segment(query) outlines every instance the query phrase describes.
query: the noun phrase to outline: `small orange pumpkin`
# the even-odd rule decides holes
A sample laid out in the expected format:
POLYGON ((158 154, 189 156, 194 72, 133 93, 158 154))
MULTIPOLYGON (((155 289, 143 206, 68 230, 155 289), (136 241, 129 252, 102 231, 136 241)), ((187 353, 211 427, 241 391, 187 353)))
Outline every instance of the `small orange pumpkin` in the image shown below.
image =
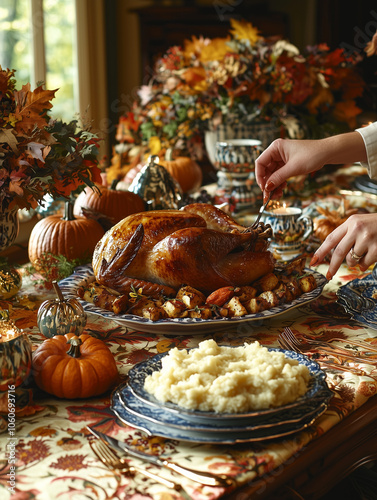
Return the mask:
POLYGON ((119 379, 115 360, 110 350, 102 340, 94 338, 86 334, 78 336, 70 333, 64 335, 59 335, 45 340, 36 350, 33 354, 33 367, 34 379, 39 388, 60 398, 72 399, 85 398, 101 395, 115 385, 119 379))
POLYGON ((168 149, 166 153, 165 160, 160 160, 160 164, 165 167, 180 185, 183 193, 193 193, 199 189, 203 180, 203 176, 201 168, 195 161, 188 157, 179 156, 173 159, 173 153, 171 149, 168 149))
POLYGON ((77 259, 90 261, 92 255, 97 242, 101 239, 105 232, 101 225, 96 220, 73 216, 73 204, 68 201, 65 205, 65 212, 63 218, 59 215, 54 215, 48 216, 40 220, 34 227, 29 237, 28 254, 30 262, 34 265, 38 259, 45 253, 51 253, 55 255, 63 255, 69 260, 77 259))
POLYGON ((82 214, 82 208, 86 208, 100 214, 104 215, 110 219, 112 224, 114 225, 129 215, 140 212, 145 211, 145 203, 139 195, 129 191, 117 190, 116 188, 117 180, 115 180, 110 187, 98 185, 98 191, 88 188, 81 192, 76 199, 74 206, 74 215, 78 216, 82 214))

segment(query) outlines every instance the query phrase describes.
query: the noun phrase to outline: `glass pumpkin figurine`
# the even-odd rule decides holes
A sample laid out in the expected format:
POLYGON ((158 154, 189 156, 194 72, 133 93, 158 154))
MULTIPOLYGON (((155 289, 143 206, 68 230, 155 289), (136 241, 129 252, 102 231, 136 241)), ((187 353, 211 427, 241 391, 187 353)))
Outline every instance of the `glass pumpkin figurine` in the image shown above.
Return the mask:
POLYGON ((43 335, 48 338, 52 338, 56 335, 64 335, 68 333, 73 333, 78 336, 82 333, 87 321, 87 315, 79 301, 75 298, 65 299, 56 281, 53 281, 53 286, 58 298, 54 300, 47 300, 43 302, 39 308, 37 318, 38 328, 43 335))

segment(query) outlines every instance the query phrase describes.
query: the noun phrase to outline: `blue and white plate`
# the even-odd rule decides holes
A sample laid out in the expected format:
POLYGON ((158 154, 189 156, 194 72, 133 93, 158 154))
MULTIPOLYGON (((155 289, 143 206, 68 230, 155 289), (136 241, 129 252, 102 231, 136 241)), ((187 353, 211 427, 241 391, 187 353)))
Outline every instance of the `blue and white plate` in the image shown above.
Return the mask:
POLYGON ((196 423, 201 423, 219 427, 230 425, 234 426, 245 425, 259 421, 264 421, 275 416, 297 409, 301 415, 306 412, 314 411, 327 397, 327 401, 332 396, 332 392, 328 388, 325 380, 326 375, 315 361, 310 360, 307 356, 291 351, 274 348, 269 348, 269 351, 275 351, 282 352, 289 358, 294 359, 308 367, 311 377, 309 387, 307 393, 291 403, 283 406, 261 410, 255 410, 243 413, 219 413, 194 410, 189 410, 171 402, 162 402, 158 400, 144 389, 144 385, 146 377, 156 371, 160 371, 162 366, 161 359, 169 353, 161 353, 147 360, 137 364, 131 368, 128 374, 128 385, 133 393, 143 404, 148 405, 153 409, 162 408, 165 412, 169 412, 196 423))
POLYGON ((377 330, 377 264, 370 274, 361 279, 355 279, 338 289, 337 293, 338 299, 338 303, 342 305, 347 312, 352 315, 352 318, 356 321, 370 328, 377 330))
POLYGON ((122 403, 119 392, 115 391, 112 396, 111 403, 111 409, 123 423, 141 431, 150 436, 159 436, 165 438, 177 440, 209 444, 228 445, 239 443, 267 441, 267 440, 283 438, 303 430, 313 424, 316 419, 326 411, 326 404, 320 405, 317 411, 298 423, 282 425, 277 427, 246 431, 234 430, 227 432, 211 432, 194 429, 182 428, 171 426, 164 423, 154 422, 128 410, 122 403))
POLYGON ((149 405, 134 395, 128 384, 126 383, 120 387, 116 391, 120 401, 127 411, 141 419, 146 420, 155 424, 164 425, 183 431, 191 431, 209 433, 217 433, 234 434, 234 432, 241 434, 259 431, 264 431, 269 429, 275 432, 280 428, 285 428, 291 426, 297 426, 315 416, 321 408, 325 409, 329 400, 333 394, 325 384, 312 401, 312 405, 303 405, 272 415, 268 418, 258 419, 253 419, 246 421, 237 421, 236 424, 219 426, 217 420, 213 424, 208 422, 204 423, 200 421, 188 418, 184 414, 169 412, 163 407, 156 407, 149 405))
MULTIPOLYGON (((95 314, 112 320, 121 325, 132 329, 138 331, 161 334, 188 335, 199 335, 205 333, 229 329, 241 324, 245 324, 259 320, 265 320, 285 313, 295 308, 306 304, 314 300, 320 296, 327 281, 323 275, 310 269, 305 269, 306 272, 310 272, 315 277, 317 284, 317 288, 310 292, 302 294, 301 296, 289 303, 283 304, 255 314, 249 314, 242 317, 205 319, 195 318, 171 318, 154 321, 131 314, 117 314, 98 307, 93 304, 80 299, 81 304, 87 313, 95 314)), ((66 298, 78 298, 77 292, 80 286, 84 286, 91 282, 95 279, 91 265, 77 267, 72 275, 60 281, 59 285, 63 293, 66 298)))

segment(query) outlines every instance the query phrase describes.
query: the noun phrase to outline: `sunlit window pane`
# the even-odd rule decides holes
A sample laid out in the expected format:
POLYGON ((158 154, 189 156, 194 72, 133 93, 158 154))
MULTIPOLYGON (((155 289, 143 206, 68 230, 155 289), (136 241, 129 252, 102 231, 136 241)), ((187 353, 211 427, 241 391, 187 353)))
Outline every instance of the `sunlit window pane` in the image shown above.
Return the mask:
POLYGON ((32 52, 31 25, 30 0, 1 0, 0 5, 0 64, 3 69, 15 69, 19 89, 24 84, 31 81, 32 67, 32 52))
MULTIPOLYGON (((52 102, 53 106, 51 114, 55 118, 61 118, 67 122, 77 117, 78 109, 78 78, 76 52, 76 19, 75 0, 43 0, 43 15, 46 69, 46 81, 37 83, 45 83, 46 88, 50 90, 58 89, 52 102)), ((33 42, 31 24, 31 8, 32 2, 28 0, 0 0, 0 64, 3 69, 16 69, 17 88, 21 88, 22 85, 33 81, 33 42)))
POLYGON ((56 93, 53 102, 53 115, 68 121, 72 120, 78 111, 77 80, 76 44, 75 29, 76 22, 75 11, 75 0, 44 0, 43 4, 44 18, 47 74, 46 77, 46 87, 51 90, 55 89, 59 89, 56 93))

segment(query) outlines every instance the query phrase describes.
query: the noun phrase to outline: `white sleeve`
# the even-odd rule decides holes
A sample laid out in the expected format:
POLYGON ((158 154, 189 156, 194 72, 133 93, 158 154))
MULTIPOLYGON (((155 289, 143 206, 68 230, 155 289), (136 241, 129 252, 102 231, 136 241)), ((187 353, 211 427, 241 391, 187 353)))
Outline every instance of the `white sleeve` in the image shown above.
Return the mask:
POLYGON ((377 180, 377 121, 371 124, 362 128, 356 129, 356 131, 360 133, 363 138, 366 149, 367 155, 367 163, 361 162, 362 165, 368 169, 368 174, 371 179, 377 180))

